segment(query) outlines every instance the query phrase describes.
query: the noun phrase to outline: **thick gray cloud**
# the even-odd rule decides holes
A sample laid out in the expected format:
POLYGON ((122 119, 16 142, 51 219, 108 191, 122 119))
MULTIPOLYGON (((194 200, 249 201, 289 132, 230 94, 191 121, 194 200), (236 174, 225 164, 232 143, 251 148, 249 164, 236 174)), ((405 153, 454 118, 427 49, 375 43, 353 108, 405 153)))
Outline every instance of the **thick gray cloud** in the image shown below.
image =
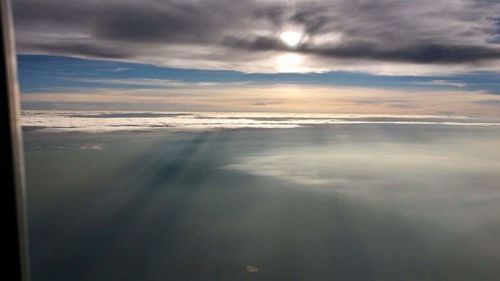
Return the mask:
POLYGON ((497 48, 492 48, 480 46, 454 45, 424 44, 399 48, 382 48, 374 46, 369 43, 360 42, 360 43, 351 44, 330 48, 323 49, 323 48, 304 49, 305 52, 311 52, 315 54, 340 58, 362 58, 378 60, 397 61, 419 63, 441 63, 445 64, 452 63, 456 63, 479 62, 485 60, 494 60, 500 58, 500 50, 497 48))
POLYGON ((488 0, 425 0, 415 1, 393 0, 332 0, 328 1, 228 0, 100 1, 92 0, 68 1, 46 0, 13 0, 19 52, 27 53, 42 53, 137 61, 177 67, 219 69, 231 69, 268 72, 293 70, 304 71, 348 70, 399 74, 447 73, 479 70, 500 71, 500 2, 488 0), (298 46, 290 47, 280 40, 280 34, 285 31, 295 31, 303 35, 298 46), (287 54, 296 54, 302 59, 291 61, 275 59, 287 54))

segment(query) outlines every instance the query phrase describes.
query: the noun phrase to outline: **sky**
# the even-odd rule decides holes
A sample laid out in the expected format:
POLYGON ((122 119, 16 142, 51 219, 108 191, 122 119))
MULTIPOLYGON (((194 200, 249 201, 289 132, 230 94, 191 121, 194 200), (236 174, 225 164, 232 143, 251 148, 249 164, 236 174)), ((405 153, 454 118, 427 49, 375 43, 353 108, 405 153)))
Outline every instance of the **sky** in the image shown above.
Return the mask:
POLYGON ((24 108, 47 108, 118 110, 216 111, 248 111, 427 114, 500 116, 500 0, 426 0, 414 1, 392 0, 319 0, 315 1, 239 0, 95 1, 13 0, 20 83, 24 108))

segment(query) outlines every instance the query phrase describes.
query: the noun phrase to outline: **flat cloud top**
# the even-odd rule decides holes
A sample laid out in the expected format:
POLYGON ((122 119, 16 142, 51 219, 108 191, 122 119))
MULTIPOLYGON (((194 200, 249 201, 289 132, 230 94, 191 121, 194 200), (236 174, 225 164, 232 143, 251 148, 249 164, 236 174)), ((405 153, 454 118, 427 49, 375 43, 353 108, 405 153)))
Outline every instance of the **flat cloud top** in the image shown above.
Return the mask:
POLYGON ((391 0, 327 0, 308 1, 246 0, 195 0, 97 1, 15 0, 14 11, 18 51, 22 53, 37 53, 144 62, 171 67, 209 69, 226 69, 250 72, 290 72, 359 71, 380 74, 412 75, 461 73, 475 71, 500 71, 500 2, 492 0, 427 0, 413 1, 391 0), (301 35, 299 45, 291 47, 280 40, 280 33, 290 30, 301 35))

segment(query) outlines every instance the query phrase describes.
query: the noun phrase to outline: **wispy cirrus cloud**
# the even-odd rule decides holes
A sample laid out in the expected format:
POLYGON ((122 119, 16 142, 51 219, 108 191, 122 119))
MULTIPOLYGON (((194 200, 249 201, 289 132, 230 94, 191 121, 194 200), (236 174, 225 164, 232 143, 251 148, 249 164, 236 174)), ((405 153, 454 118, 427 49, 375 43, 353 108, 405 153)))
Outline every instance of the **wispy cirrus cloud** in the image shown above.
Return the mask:
POLYGON ((430 82, 432 83, 430 84, 446 86, 450 86, 454 87, 463 88, 467 87, 467 83, 454 81, 442 80, 434 80, 430 82))
POLYGON ((233 86, 240 86, 250 84, 252 83, 249 81, 223 82, 198 82, 167 79, 136 78, 123 78, 119 79, 101 78, 96 78, 92 79, 88 78, 66 78, 75 82, 92 84, 97 88, 105 86, 108 86, 112 88, 136 88, 140 89, 161 88, 167 89, 172 88, 188 88, 211 87, 224 86, 222 87, 233 86))
POLYGON ((431 81, 423 81, 413 82, 413 84, 421 85, 434 86, 454 87, 460 88, 464 88, 468 86, 468 84, 464 82, 449 80, 433 80, 431 81))
POLYGON ((126 71, 131 69, 127 67, 118 67, 110 71, 115 72, 121 72, 126 71))

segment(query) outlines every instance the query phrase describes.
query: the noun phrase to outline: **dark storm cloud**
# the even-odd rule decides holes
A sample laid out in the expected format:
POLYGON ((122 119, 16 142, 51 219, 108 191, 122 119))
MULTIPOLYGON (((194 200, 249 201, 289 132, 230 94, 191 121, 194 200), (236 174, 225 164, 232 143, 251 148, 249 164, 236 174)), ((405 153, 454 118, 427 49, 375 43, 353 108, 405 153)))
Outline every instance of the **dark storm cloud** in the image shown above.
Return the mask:
POLYGON ((141 2, 140 4, 135 4, 117 5, 113 7, 108 7, 103 17, 96 19, 97 26, 95 29, 95 34, 98 38, 125 41, 138 40, 139 42, 154 43, 213 43, 217 40, 218 34, 224 31, 228 23, 232 23, 232 29, 239 25, 236 19, 231 18, 231 9, 226 8, 216 5, 205 7, 205 6, 182 3, 175 4, 167 3, 159 7, 153 6, 143 6, 141 2), (225 18, 217 14, 219 13, 228 14, 225 18))
POLYGON ((246 38, 228 37, 223 41, 224 45, 247 50, 256 51, 279 51, 277 50, 285 51, 290 49, 283 42, 277 38, 258 36, 253 38, 246 38))
POLYGON ((46 32, 52 31, 54 32, 70 30, 90 33, 95 40, 115 40, 133 43, 176 43, 190 41, 202 43, 213 38, 208 35, 212 34, 216 35, 223 30, 230 21, 230 9, 225 9, 219 5, 204 5, 187 2, 157 1, 158 3, 151 1, 138 2, 130 1, 104 1, 100 2, 84 1, 67 2, 46 0, 41 1, 19 0, 14 5, 16 25, 20 32, 27 31, 31 29, 42 29, 46 32), (216 10, 228 15, 225 17, 217 16, 216 10))
POLYGON ((374 46, 369 43, 355 43, 330 49, 314 48, 309 48, 305 47, 302 51, 325 56, 339 58, 361 58, 386 61, 410 62, 417 63, 441 63, 446 64, 455 63, 478 62, 483 60, 496 59, 500 59, 500 49, 481 46, 453 45, 439 45, 435 44, 423 45, 416 45, 403 48, 391 49, 374 46))
POLYGON ((307 33, 310 34, 314 34, 318 32, 322 28, 333 21, 335 19, 331 17, 324 11, 328 11, 328 7, 324 6, 306 6, 294 12, 290 19, 294 22, 304 26, 307 33))
POLYGON ((287 16, 285 7, 276 5, 274 6, 269 6, 264 8, 258 9, 257 9, 253 12, 253 16, 256 18, 267 20, 275 26, 279 26, 285 22, 287 16))
POLYGON ((28 48, 37 50, 41 52, 52 54, 63 55, 76 55, 101 58, 116 59, 125 59, 130 58, 130 53, 117 47, 104 47, 102 46, 83 43, 66 43, 62 42, 56 45, 44 43, 36 44, 37 43, 30 44, 26 44, 28 48))
POLYGON ((99 1, 13 0, 19 51, 26 53, 46 53, 116 59, 126 59, 187 67, 227 68, 244 69, 251 63, 264 65, 274 54, 293 52, 308 56, 309 68, 327 69, 333 66, 339 69, 352 63, 371 65, 381 63, 423 64, 431 66, 448 65, 458 65, 466 69, 480 66, 490 70, 498 70, 500 54, 499 2, 482 0, 405 1, 397 0, 339 0, 325 1, 231 0, 99 1), (287 47, 279 38, 279 33, 290 28, 301 31, 304 35, 300 45, 295 48, 287 47))

